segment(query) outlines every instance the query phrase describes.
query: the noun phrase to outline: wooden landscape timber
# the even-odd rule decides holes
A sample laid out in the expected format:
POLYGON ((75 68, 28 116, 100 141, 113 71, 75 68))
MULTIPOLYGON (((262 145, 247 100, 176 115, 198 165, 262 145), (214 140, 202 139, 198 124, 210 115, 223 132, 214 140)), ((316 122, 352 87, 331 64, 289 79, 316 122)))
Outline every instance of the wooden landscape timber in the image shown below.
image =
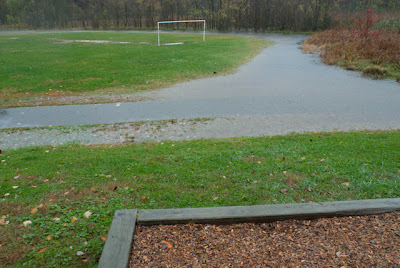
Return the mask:
POLYGON ((247 206, 225 207, 190 208, 174 209, 144 209, 120 210, 116 211, 113 222, 110 229, 107 241, 102 254, 99 265, 100 268, 117 267, 127 267, 130 260, 130 253, 133 240, 133 231, 136 225, 179 224, 190 223, 227 224, 243 222, 268 222, 291 219, 306 219, 323 218, 343 216, 368 215, 386 213, 400 210, 400 198, 390 198, 386 199, 378 199, 309 203, 247 206))

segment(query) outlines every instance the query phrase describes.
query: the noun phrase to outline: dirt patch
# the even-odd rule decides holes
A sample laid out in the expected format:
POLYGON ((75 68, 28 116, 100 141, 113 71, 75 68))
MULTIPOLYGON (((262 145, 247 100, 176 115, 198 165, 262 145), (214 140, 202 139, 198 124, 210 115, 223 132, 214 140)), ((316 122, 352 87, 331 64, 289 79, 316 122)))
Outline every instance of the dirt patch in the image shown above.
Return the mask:
POLYGON ((77 80, 80 81, 88 81, 99 80, 102 78, 96 77, 88 77, 83 79, 77 80))
POLYGON ((16 92, 0 93, 0 108, 24 107, 45 106, 60 105, 83 104, 111 103, 120 102, 132 102, 143 101, 147 99, 147 98, 139 96, 126 94, 116 95, 109 94, 93 95, 87 95, 86 93, 68 92, 64 92, 55 90, 44 93, 40 93, 36 94, 32 93, 20 93, 16 92))
POLYGON ((138 226, 135 235, 130 267, 396 267, 400 266, 400 260, 397 255, 400 250, 400 212, 386 214, 311 220, 291 220, 271 223, 255 224, 251 223, 228 225, 203 225, 199 224, 148 226, 138 226))
POLYGON ((10 76, 10 78, 15 78, 25 76, 21 74, 17 74, 17 75, 10 76))
POLYGON ((242 158, 242 161, 249 163, 261 162, 262 161, 266 160, 266 158, 263 158, 252 155, 245 157, 242 158))
POLYGON ((71 40, 57 39, 53 39, 56 40, 58 44, 71 43, 87 43, 104 44, 132 44, 132 42, 121 42, 105 40, 71 40))
POLYGON ((284 181, 284 183, 288 186, 293 186, 299 184, 297 183, 306 177, 304 175, 300 175, 288 172, 285 176, 286 177, 284 181))

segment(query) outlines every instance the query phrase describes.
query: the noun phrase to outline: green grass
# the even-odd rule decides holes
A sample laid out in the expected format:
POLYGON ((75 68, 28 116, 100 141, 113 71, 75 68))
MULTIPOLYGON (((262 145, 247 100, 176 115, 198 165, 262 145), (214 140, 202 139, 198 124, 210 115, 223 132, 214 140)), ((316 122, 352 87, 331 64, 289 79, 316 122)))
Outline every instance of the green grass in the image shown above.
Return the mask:
POLYGON ((395 81, 400 82, 400 72, 399 65, 388 63, 375 64, 370 61, 366 60, 349 61, 343 60, 339 62, 338 61, 338 65, 348 70, 356 71, 360 71, 365 76, 370 77, 374 79, 385 79, 387 78, 397 80, 395 81))
POLYGON ((35 147, 4 151, 0 156, 0 216, 8 215, 9 225, 0 226, 0 265, 9 264, 52 267, 65 266, 93 266, 100 256, 104 244, 101 237, 107 234, 114 213, 117 209, 134 208, 170 208, 249 205, 301 202, 314 202, 340 200, 400 197, 400 131, 376 132, 307 134, 256 138, 213 139, 191 141, 135 144, 124 146, 88 146, 76 145, 56 147, 35 147), (28 220, 34 222, 28 227, 23 227, 22 223, 28 220), (82 216, 87 210, 93 213, 88 219, 82 216), (75 255, 78 250, 86 253, 82 258, 75 255), (72 223, 74 217, 80 220, 72 223))
POLYGON ((30 105, 36 105, 28 102, 37 97, 58 97, 68 95, 78 95, 84 93, 110 94, 131 93, 165 87, 177 82, 202 77, 219 75, 233 70, 256 55, 261 49, 269 44, 266 40, 245 37, 211 35, 206 37, 206 42, 202 42, 202 35, 161 34, 162 42, 184 42, 184 45, 157 47, 157 33, 85 32, 80 33, 6 34, 0 34, 0 106, 6 107, 22 105, 26 102, 30 105), (62 40, 104 40, 116 42, 132 42, 127 44, 62 43, 62 40))

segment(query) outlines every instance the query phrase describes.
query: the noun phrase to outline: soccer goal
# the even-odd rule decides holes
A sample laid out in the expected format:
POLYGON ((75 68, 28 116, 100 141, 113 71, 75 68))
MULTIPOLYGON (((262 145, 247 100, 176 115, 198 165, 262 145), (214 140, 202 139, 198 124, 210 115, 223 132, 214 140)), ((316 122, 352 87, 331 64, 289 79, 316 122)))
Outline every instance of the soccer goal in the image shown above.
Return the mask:
POLYGON ((164 24, 179 23, 203 23, 203 41, 205 41, 205 35, 206 25, 206 21, 204 20, 184 20, 180 21, 161 21, 157 23, 158 29, 158 46, 160 46, 160 24, 164 24))

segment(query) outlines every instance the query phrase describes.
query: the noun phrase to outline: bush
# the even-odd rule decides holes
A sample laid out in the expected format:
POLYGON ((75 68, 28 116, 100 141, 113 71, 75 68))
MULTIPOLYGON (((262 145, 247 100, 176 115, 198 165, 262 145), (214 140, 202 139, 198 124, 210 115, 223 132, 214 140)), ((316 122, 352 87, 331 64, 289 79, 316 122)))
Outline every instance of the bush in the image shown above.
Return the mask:
POLYGON ((376 20, 372 11, 367 11, 364 18, 358 18, 355 23, 352 29, 337 29, 321 32, 310 36, 310 38, 303 43, 303 50, 307 51, 314 50, 322 51, 321 56, 324 62, 331 65, 335 64, 340 65, 347 69, 356 70, 362 70, 364 74, 376 78, 392 77, 400 81, 400 31, 392 29, 397 22, 380 22, 375 25, 376 20))

